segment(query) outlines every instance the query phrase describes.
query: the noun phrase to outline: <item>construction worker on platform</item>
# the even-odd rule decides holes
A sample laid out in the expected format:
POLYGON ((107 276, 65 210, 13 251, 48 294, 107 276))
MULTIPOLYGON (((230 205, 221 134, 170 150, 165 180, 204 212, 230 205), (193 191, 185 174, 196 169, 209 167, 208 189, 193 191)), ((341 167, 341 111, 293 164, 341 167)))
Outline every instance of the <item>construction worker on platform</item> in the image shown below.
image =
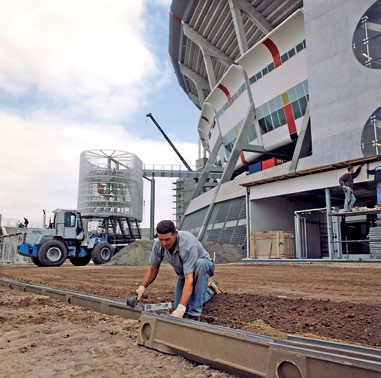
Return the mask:
POLYGON ((177 317, 182 318, 186 312, 188 318, 199 320, 201 314, 203 305, 211 299, 216 294, 222 293, 216 281, 212 280, 208 283, 209 277, 214 276, 214 263, 209 254, 195 236, 189 232, 185 231, 178 231, 172 221, 168 220, 164 220, 159 222, 156 228, 157 238, 154 243, 149 261, 149 267, 141 285, 137 290, 137 300, 140 300, 144 293, 146 288, 156 279, 161 264, 164 258, 173 267, 178 277, 174 298, 174 310, 171 315, 177 317))
POLYGON ((339 178, 339 183, 340 185, 343 189, 345 195, 344 206, 344 212, 348 212, 352 211, 352 209, 356 201, 356 197, 355 197, 353 189, 354 183, 354 178, 356 178, 359 174, 361 170, 362 166, 361 164, 354 172, 354 168, 352 165, 348 165, 347 169, 347 173, 346 173, 339 178))

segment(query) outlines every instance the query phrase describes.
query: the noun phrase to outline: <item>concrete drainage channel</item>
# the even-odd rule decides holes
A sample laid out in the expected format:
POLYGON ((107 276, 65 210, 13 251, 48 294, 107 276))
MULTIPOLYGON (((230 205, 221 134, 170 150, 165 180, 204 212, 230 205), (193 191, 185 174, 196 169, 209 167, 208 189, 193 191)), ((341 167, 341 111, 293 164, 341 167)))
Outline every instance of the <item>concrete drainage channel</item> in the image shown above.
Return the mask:
POLYGON ((241 331, 190 320, 174 318, 167 315, 150 313, 127 307, 124 301, 110 299, 92 295, 2 278, 0 278, 0 285, 10 288, 47 296, 73 305, 87 308, 110 315, 115 315, 130 319, 135 319, 140 321, 138 340, 138 344, 166 353, 180 355, 194 361, 198 362, 245 377, 292 378, 318 378, 322 377, 339 378, 345 377, 358 378, 379 378, 381 374, 381 350, 300 337, 289 336, 287 340, 277 339, 241 331))

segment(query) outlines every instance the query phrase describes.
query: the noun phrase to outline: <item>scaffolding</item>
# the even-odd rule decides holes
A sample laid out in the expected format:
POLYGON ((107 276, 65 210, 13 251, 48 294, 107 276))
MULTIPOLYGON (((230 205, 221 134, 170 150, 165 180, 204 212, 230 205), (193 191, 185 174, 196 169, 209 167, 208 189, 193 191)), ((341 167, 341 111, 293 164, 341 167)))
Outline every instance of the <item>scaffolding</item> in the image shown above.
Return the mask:
POLYGON ((143 203, 143 166, 142 162, 136 155, 122 151, 112 150, 89 150, 81 153, 80 162, 79 187, 78 194, 78 209, 84 218, 103 218, 113 216, 120 216, 135 219, 140 222, 142 221, 143 203))

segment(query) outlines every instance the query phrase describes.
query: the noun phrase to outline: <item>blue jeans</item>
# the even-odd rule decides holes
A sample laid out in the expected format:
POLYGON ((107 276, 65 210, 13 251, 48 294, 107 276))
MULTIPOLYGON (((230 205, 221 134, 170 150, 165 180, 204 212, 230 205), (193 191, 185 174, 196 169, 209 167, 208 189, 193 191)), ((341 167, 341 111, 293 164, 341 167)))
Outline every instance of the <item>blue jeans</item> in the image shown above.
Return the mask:
POLYGON ((377 182, 377 205, 381 205, 381 182, 377 182))
POLYGON ((356 198, 351 187, 347 186, 342 190, 344 190, 345 196, 344 207, 344 211, 348 212, 351 211, 354 204, 356 202, 356 198))
MULTIPOLYGON (((202 311, 203 304, 207 303, 215 294, 214 290, 208 287, 208 278, 214 275, 214 262, 203 258, 196 260, 196 265, 194 273, 193 288, 193 292, 187 306, 187 311, 188 315, 195 316, 200 316, 202 311)), ((176 309, 181 299, 182 294, 185 281, 185 278, 178 278, 177 284, 175 290, 174 307, 176 309)))

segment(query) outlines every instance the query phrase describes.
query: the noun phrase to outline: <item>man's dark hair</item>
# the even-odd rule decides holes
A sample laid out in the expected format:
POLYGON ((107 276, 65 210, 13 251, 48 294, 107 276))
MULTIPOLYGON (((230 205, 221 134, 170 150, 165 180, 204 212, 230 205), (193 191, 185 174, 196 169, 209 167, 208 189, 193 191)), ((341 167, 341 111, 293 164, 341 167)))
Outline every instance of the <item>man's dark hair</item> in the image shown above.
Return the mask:
POLYGON ((170 220, 163 220, 159 222, 156 227, 156 232, 161 234, 165 234, 169 233, 174 234, 176 230, 176 227, 174 223, 170 220))
POLYGON ((353 165, 351 165, 351 164, 347 166, 347 170, 349 171, 354 168, 353 165))

